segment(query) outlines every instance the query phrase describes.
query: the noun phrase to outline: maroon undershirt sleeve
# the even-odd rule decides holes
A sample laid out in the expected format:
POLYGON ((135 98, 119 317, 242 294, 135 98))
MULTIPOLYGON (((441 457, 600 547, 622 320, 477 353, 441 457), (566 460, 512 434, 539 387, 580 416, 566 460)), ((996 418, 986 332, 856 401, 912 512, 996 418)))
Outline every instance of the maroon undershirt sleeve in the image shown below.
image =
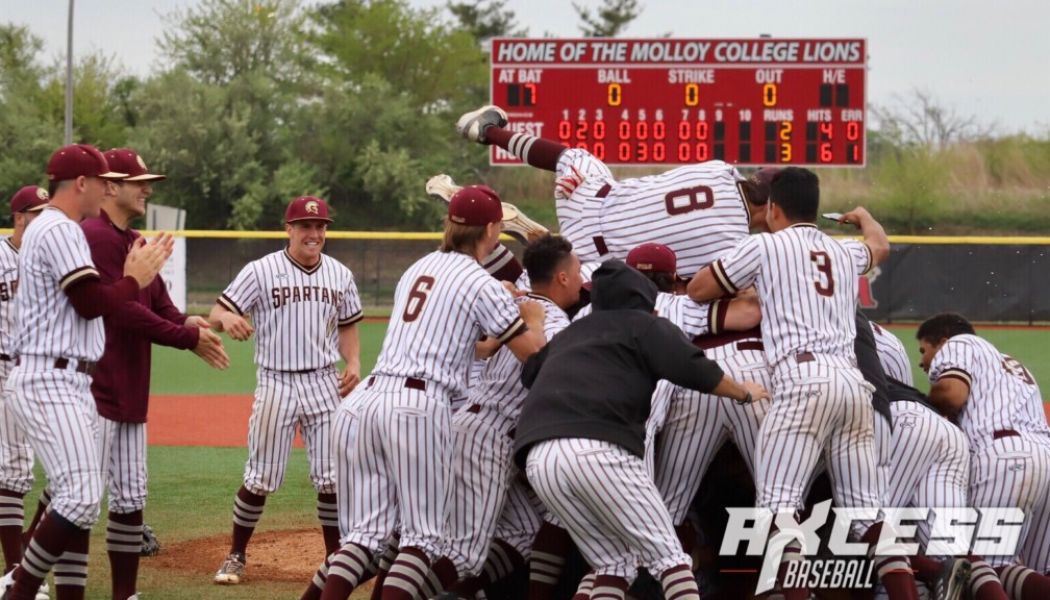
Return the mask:
POLYGON ((77 314, 86 319, 92 319, 120 312, 125 302, 135 300, 139 291, 139 286, 134 278, 127 276, 116 281, 112 284, 106 284, 96 277, 86 277, 63 289, 77 314))

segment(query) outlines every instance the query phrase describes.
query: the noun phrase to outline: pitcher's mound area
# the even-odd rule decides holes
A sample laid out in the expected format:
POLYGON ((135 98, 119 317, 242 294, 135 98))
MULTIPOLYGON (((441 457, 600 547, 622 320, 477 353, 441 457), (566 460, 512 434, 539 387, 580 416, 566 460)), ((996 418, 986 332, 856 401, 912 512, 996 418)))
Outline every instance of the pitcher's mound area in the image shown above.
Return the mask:
MULTIPOLYGON (((254 582, 289 582, 302 583, 305 588, 324 558, 323 543, 319 530, 309 529, 260 532, 253 535, 250 543, 246 577, 242 585, 250 585, 254 582)), ((229 533, 220 535, 164 545, 160 554, 148 562, 153 567, 181 571, 210 579, 221 564, 228 551, 229 533)))

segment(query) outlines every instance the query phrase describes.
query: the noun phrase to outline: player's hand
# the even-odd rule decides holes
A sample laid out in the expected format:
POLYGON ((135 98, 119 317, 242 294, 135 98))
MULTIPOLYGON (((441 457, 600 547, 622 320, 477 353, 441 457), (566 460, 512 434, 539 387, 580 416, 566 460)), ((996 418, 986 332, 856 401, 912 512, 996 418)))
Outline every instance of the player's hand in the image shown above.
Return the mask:
POLYGON ((863 207, 858 206, 852 210, 843 214, 839 222, 846 224, 851 224, 859 228, 867 221, 875 220, 874 219, 871 214, 863 207))
POLYGON ((174 244, 174 239, 169 233, 162 233, 148 243, 141 237, 134 241, 125 262, 124 271, 125 276, 131 276, 137 281, 140 288, 144 288, 148 286, 160 271, 166 261, 171 254, 174 244))
POLYGON ((212 367, 220 370, 228 368, 230 364, 229 358, 223 346, 221 337, 209 329, 200 328, 198 332, 199 336, 199 340, 197 345, 192 351, 212 367))
POLYGON ((253 332, 253 328, 249 322, 243 317, 232 312, 226 312, 221 317, 222 329, 230 335, 235 341, 245 341, 250 337, 253 332))
POLYGON ((190 327, 195 327, 203 329, 210 329, 210 324, 207 319, 201 316, 197 315, 191 315, 186 318, 183 326, 190 327))
POLYGON ((523 296, 527 295, 527 291, 517 288, 512 282, 506 281, 501 281, 501 283, 506 290, 515 298, 523 297, 523 296))
POLYGON ((520 302, 518 306, 520 315, 524 322, 531 327, 536 326, 542 327, 545 317, 545 309, 541 303, 530 300, 528 301, 520 302))
POLYGON ((339 374, 338 388, 340 397, 345 397, 361 382, 359 367, 353 367, 349 366, 339 374))
MULTIPOLYGON (((770 396, 767 390, 760 384, 746 381, 741 383, 742 386, 750 396, 750 402, 765 400, 769 400, 770 396)), ((737 400, 738 403, 743 404, 749 403, 747 399, 740 400, 737 400)))
POLYGON ((567 200, 573 193, 578 186, 585 180, 585 176, 578 171, 575 167, 570 167, 571 173, 556 179, 555 184, 554 195, 556 200, 567 200))

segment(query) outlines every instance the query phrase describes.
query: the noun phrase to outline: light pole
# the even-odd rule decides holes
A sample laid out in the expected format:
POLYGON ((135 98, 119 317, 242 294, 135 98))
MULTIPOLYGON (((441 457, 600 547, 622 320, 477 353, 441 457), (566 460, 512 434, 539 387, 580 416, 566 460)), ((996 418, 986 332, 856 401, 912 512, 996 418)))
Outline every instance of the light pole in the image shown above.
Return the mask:
POLYGON ((73 28, 74 0, 69 0, 67 38, 67 53, 65 97, 64 140, 65 146, 71 144, 73 135, 73 104, 74 100, 73 91, 73 28))

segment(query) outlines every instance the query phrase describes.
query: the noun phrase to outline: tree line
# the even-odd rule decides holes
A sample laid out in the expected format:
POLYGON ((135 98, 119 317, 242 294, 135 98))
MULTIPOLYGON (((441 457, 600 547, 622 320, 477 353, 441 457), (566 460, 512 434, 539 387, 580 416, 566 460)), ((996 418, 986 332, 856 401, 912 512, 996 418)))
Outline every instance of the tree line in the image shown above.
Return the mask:
MULTIPOLYGON (((421 193, 427 177, 440 171, 462 176, 485 167, 485 155, 456 140, 452 126, 457 115, 486 101, 488 90, 488 59, 480 42, 495 36, 528 34, 502 0, 466 0, 431 9, 415 8, 405 0, 350 0, 306 7, 300 0, 206 0, 166 15, 164 32, 157 42, 159 70, 145 77, 129 76, 105 49, 76 59, 74 77, 74 140, 106 148, 130 146, 140 151, 152 169, 167 174, 169 180, 155 187, 153 201, 187 209, 190 228, 272 229, 279 225, 284 204, 295 195, 312 194, 329 198, 342 226, 355 229, 431 228, 440 222, 440 209, 421 193)), ((43 40, 23 26, 0 23, 0 192, 5 199, 25 183, 45 184, 43 169, 50 153, 62 143, 65 77, 61 65, 42 62, 43 40)), ((605 0, 597 13, 578 6, 584 35, 617 35, 639 12, 638 0, 605 0)))

